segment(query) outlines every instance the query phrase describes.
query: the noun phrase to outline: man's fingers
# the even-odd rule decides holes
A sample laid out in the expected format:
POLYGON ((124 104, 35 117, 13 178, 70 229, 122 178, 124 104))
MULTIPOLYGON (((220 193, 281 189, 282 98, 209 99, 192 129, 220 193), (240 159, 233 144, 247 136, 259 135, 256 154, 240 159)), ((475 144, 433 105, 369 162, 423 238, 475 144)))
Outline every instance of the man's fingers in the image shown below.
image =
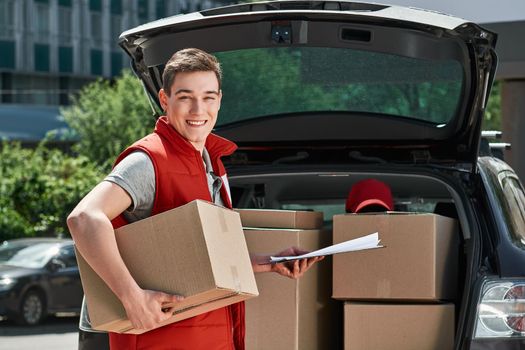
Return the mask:
POLYGON ((158 299, 162 304, 171 303, 175 303, 184 300, 184 298, 183 296, 170 294, 159 292, 157 301, 158 299))

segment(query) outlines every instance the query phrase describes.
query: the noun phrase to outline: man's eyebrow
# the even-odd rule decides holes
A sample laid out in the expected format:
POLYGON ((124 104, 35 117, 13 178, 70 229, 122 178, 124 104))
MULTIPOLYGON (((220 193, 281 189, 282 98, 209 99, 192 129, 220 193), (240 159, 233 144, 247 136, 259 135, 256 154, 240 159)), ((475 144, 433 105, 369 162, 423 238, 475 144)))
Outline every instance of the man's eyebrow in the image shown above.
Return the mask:
MULTIPOLYGON (((175 92, 175 95, 182 93, 193 93, 193 91, 189 89, 180 89, 175 92)), ((214 90, 208 90, 210 91, 205 91, 205 94, 212 94, 219 95, 219 92, 214 90)))
POLYGON ((180 89, 176 91, 175 94, 184 93, 191 93, 194 91, 187 89, 180 89))

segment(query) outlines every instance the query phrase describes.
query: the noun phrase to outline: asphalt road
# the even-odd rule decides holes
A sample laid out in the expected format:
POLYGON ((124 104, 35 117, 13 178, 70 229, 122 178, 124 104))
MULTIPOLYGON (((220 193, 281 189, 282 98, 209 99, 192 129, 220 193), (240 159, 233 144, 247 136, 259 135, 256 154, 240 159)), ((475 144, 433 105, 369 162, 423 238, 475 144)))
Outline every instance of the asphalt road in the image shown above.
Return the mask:
POLYGON ((50 317, 40 325, 32 327, 25 327, 19 326, 8 320, 0 321, 0 350, 29 350, 40 349, 44 350, 48 349, 59 350, 74 350, 78 348, 78 317, 50 317))

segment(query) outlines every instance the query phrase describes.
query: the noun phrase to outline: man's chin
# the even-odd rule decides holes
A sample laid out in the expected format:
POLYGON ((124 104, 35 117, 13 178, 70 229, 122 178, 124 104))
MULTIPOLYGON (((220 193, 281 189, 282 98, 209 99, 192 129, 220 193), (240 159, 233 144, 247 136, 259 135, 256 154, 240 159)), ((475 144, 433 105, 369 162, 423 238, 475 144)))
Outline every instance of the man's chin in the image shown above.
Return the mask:
POLYGON ((192 144, 195 148, 200 149, 200 147, 198 146, 204 145, 206 141, 206 139, 209 134, 205 135, 207 136, 201 136, 197 137, 189 135, 188 136, 184 136, 185 139, 192 144))

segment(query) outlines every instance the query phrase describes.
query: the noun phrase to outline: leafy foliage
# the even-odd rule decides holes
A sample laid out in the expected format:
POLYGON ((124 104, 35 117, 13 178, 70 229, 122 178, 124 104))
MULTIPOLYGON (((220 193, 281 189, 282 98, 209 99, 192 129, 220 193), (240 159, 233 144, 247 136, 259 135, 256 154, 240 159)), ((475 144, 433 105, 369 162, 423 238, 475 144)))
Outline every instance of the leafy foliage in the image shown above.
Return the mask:
POLYGON ((492 88, 491 93, 489 97, 488 104, 485 112, 482 129, 485 130, 497 130, 501 131, 502 129, 501 99, 501 82, 495 82, 492 88))
POLYGON ((352 49, 303 47, 293 48, 280 47, 278 48, 261 48, 222 52, 217 55, 222 64, 224 75, 222 108, 219 123, 238 121, 251 117, 310 111, 344 111, 371 113, 413 118, 440 124, 448 122, 455 112, 461 95, 462 71, 459 62, 452 60, 432 61, 352 49))
POLYGON ((99 80, 83 88, 80 94, 73 98, 73 105, 64 108, 62 112, 66 120, 80 139, 73 149, 77 156, 72 156, 59 150, 46 147, 45 141, 35 149, 27 149, 13 143, 3 143, 0 152, 0 240, 29 236, 53 236, 58 234, 67 235, 66 217, 83 196, 99 182, 109 170, 116 156, 127 146, 150 132, 154 125, 154 119, 140 83, 128 70, 113 82, 99 80))
POLYGON ((115 159, 128 145, 151 132, 153 128, 155 120, 152 116, 152 112, 139 80, 128 70, 125 70, 122 75, 112 83, 106 80, 99 80, 84 87, 79 95, 73 98, 72 105, 63 109, 62 113, 67 123, 80 135, 80 142, 73 148, 77 153, 90 159, 107 171, 109 170, 115 159))
POLYGON ((0 152, 0 241, 25 236, 42 236, 67 235, 66 216, 86 193, 97 183, 102 179, 103 173, 85 156, 72 157, 57 149, 46 148, 44 142, 35 149, 24 149, 19 144, 3 142, 0 152))

